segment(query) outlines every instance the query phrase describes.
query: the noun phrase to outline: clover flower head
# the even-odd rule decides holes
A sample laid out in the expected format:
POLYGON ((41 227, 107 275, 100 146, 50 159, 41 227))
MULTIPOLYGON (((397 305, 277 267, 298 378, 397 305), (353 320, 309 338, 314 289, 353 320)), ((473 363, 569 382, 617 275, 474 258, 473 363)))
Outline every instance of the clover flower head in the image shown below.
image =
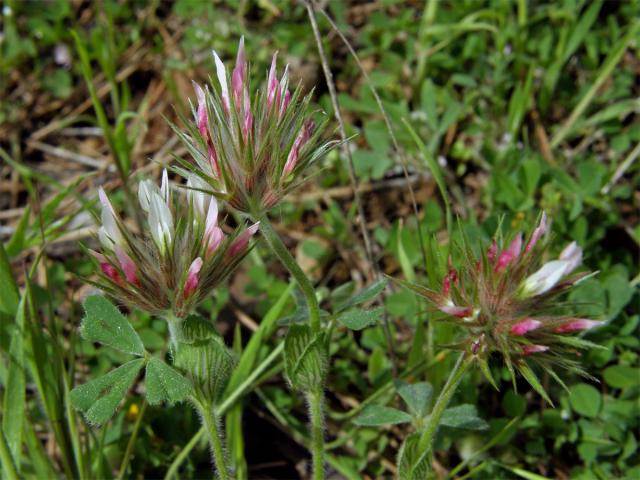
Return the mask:
POLYGON ((596 347, 591 342, 569 335, 596 327, 601 322, 575 317, 566 302, 560 302, 558 297, 588 275, 584 273, 575 273, 582 261, 582 250, 574 241, 564 248, 557 259, 540 264, 545 250, 545 242, 541 241, 549 229, 547 216, 543 213, 539 223, 525 241, 522 233, 515 233, 501 250, 496 238, 478 260, 466 246, 462 248, 462 265, 456 268, 450 263, 440 291, 405 282, 400 282, 427 299, 433 307, 446 315, 443 320, 461 326, 465 336, 455 347, 466 350, 475 356, 483 372, 494 385, 487 363, 490 356, 495 353, 502 356, 515 381, 515 370, 519 371, 537 391, 547 398, 529 363, 535 363, 560 382, 554 370, 555 366, 561 366, 580 374, 587 375, 570 356, 579 348, 596 347))
POLYGON ((177 170, 183 175, 196 174, 208 185, 208 190, 225 200, 238 211, 251 214, 268 210, 298 184, 306 168, 325 154, 336 142, 323 143, 320 139, 324 125, 316 126, 310 111, 310 94, 303 97, 300 86, 290 92, 288 65, 279 80, 277 74, 277 53, 273 55, 271 66, 267 74, 266 83, 260 87, 252 98, 250 94, 249 67, 242 38, 239 45, 235 65, 230 76, 224 64, 215 51, 213 53, 216 70, 216 85, 202 87, 194 82, 197 105, 192 107, 194 123, 187 122, 187 133, 173 127, 195 161, 182 161, 177 170))
POLYGON ((139 183, 138 196, 140 207, 147 215, 147 221, 143 232, 134 232, 120 219, 104 191, 100 188, 99 195, 101 206, 101 226, 98 231, 98 237, 102 246, 102 252, 90 251, 100 267, 99 280, 94 284, 116 299, 154 314, 161 315, 168 311, 180 319, 186 316, 223 280, 234 270, 250 249, 250 240, 257 230, 257 224, 245 229, 240 228, 226 235, 218 223, 218 206, 215 198, 201 190, 202 182, 194 177, 189 179, 182 195, 172 195, 167 174, 164 170, 160 187, 149 180, 144 180, 139 183))

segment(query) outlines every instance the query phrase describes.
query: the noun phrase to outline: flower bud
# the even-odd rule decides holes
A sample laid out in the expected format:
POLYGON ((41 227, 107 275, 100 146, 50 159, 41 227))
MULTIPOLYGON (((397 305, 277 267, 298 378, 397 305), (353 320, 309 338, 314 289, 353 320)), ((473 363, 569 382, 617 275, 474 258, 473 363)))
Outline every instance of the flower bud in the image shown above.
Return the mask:
POLYGON ((499 257, 495 268, 497 272, 504 271, 508 265, 514 261, 519 256, 522 246, 522 235, 520 232, 511 243, 507 249, 501 253, 499 257))
POLYGON ((229 255, 234 256, 246 250, 250 239, 258 230, 260 222, 257 222, 248 228, 238 236, 232 244, 229 249, 229 255))
POLYGON ((538 329, 542 324, 542 322, 531 318, 529 318, 519 322, 515 324, 510 328, 510 332, 514 335, 520 336, 524 335, 529 332, 538 329))
POLYGON ((587 330, 601 325, 602 322, 585 319, 574 319, 557 327, 553 330, 557 333, 569 333, 578 331, 587 330))
POLYGON ((135 264, 129 255, 117 244, 115 247, 115 253, 127 281, 132 284, 138 284, 139 282, 137 275, 137 270, 135 264))
POLYGON ((537 345, 526 345, 522 347, 522 353, 525 357, 526 356, 536 353, 540 353, 545 352, 549 350, 549 346, 537 345))
POLYGON ((201 269, 203 264, 203 260, 198 257, 191 264, 187 273, 187 277, 185 282, 184 291, 184 297, 188 298, 197 290, 199 280, 198 275, 201 269))

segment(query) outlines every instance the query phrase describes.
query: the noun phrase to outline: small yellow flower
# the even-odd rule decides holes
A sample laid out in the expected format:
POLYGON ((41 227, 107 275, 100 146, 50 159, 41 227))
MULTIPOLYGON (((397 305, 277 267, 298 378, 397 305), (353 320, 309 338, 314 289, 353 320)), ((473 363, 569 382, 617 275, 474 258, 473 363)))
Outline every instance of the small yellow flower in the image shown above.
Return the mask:
POLYGON ((139 405, 136 403, 132 403, 129 407, 127 414, 127 419, 130 421, 135 421, 137 418, 139 414, 140 410, 139 405))

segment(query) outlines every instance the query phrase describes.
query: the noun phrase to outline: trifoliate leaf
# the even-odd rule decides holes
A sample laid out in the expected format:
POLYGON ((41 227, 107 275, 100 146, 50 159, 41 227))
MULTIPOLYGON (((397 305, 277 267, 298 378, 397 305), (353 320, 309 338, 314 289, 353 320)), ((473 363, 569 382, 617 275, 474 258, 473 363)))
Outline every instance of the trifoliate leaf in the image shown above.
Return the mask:
POLYGON ((158 358, 151 358, 146 367, 145 381, 147 401, 152 405, 156 405, 164 401, 171 404, 182 401, 192 392, 192 386, 190 382, 176 370, 158 358))
POLYGON ((338 314, 337 318, 338 322, 352 330, 361 330, 369 326, 374 325, 377 323, 383 313, 383 307, 378 307, 370 310, 354 309, 338 314))
POLYGON ((396 383, 396 389, 411 411, 416 416, 422 418, 427 414, 427 409, 433 393, 433 388, 429 383, 423 382, 412 384, 400 381, 396 383))
POLYGON ((461 405, 449 408, 444 411, 440 421, 440 425, 448 427, 472 430, 484 430, 489 427, 486 421, 478 417, 476 406, 469 404, 461 405))
POLYGON ((352 307, 370 300, 379 295, 385 288, 388 282, 387 278, 384 278, 364 288, 344 302, 338 305, 336 309, 337 312, 342 312, 352 307))
POLYGON ((112 415, 130 387, 144 364, 144 359, 136 359, 128 362, 107 374, 75 388, 70 393, 71 404, 77 409, 83 412, 88 422, 97 425, 103 425, 112 415))
POLYGON ((363 410, 353 421, 356 425, 365 426, 376 426, 394 424, 408 423, 412 421, 412 417, 407 413, 394 408, 380 405, 369 405, 363 409, 363 410))
POLYGON ((99 295, 88 296, 84 302, 85 316, 82 322, 81 329, 81 334, 86 340, 103 344, 124 352, 138 356, 144 356, 144 347, 142 341, 129 322, 112 303, 104 297, 99 295))

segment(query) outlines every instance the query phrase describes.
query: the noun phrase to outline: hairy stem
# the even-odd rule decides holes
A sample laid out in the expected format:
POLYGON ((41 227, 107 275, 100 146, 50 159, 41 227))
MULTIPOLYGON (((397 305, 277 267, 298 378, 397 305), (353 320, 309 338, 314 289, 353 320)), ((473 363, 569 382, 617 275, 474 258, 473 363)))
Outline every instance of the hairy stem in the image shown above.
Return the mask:
POLYGON ((299 266, 273 228, 265 212, 255 216, 260 222, 260 230, 270 248, 294 278, 303 292, 309 309, 309 319, 311 328, 317 334, 321 328, 319 307, 314 288, 311 282, 299 266))
POLYGON ((202 403, 199 403, 198 409, 199 409, 204 427, 208 434, 218 478, 221 480, 228 480, 231 478, 227 466, 223 444, 222 433, 220 427, 219 420, 214 409, 212 402, 206 400, 202 403))
POLYGON ((309 414, 311 425, 311 447, 313 462, 313 480, 324 480, 324 436, 323 391, 321 387, 306 393, 309 409, 309 414))
POLYGON ((466 371, 471 364, 473 357, 464 352, 459 357, 437 399, 425 428, 419 440, 418 449, 419 452, 426 452, 430 450, 442 416, 466 371))

